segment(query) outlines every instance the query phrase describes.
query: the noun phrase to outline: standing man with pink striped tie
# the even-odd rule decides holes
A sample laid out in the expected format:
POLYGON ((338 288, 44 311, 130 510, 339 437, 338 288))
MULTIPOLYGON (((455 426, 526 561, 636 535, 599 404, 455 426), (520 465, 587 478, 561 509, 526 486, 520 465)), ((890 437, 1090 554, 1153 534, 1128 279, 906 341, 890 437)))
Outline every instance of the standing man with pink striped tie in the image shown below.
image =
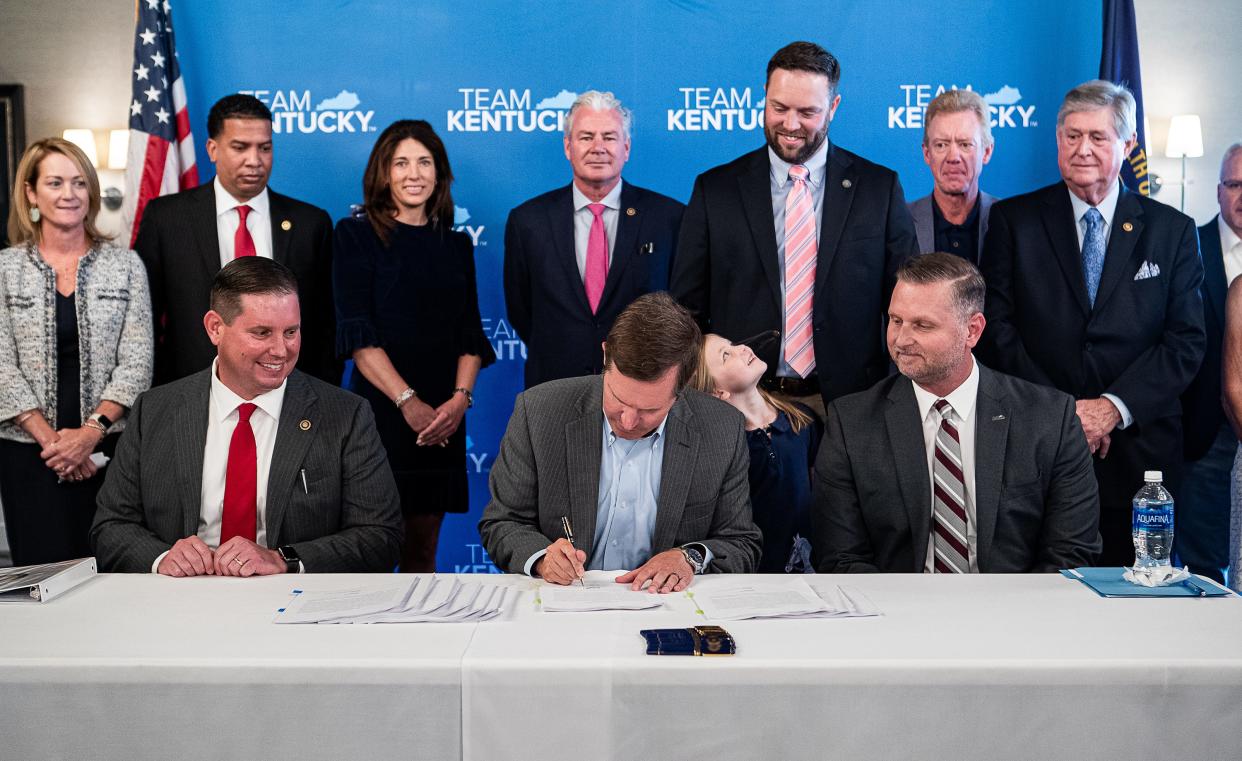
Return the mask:
POLYGON ((888 374, 889 364, 884 351, 882 318, 898 264, 918 251, 914 229, 896 173, 836 146, 826 138, 839 103, 840 64, 832 54, 812 42, 794 42, 777 51, 767 66, 764 126, 766 146, 698 176, 682 225, 670 290, 691 311, 703 329, 736 341, 748 340, 770 369, 762 386, 805 403, 823 415, 825 403, 843 394, 864 389, 888 374), (762 340, 778 332, 781 340, 762 340))
POLYGON ((577 96, 564 121, 564 151, 573 173, 572 183, 534 197, 511 211, 505 229, 504 282, 508 320, 526 345, 525 384, 527 388, 555 379, 600 374, 604 368, 601 345, 616 318, 634 299, 648 292, 666 290, 683 207, 680 202, 623 180, 621 174, 631 149, 631 113, 612 93, 592 90, 577 96))

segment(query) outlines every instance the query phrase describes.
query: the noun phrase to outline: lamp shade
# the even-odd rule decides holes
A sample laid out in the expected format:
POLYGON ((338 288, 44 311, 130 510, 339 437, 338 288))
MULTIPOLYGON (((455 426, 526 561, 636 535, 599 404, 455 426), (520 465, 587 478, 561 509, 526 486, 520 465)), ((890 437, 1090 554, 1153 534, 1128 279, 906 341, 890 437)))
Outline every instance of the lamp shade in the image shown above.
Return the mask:
POLYGON ((98 168, 98 155, 93 131, 89 129, 76 128, 63 130, 62 138, 74 144, 82 150, 90 161, 93 167, 98 168))
POLYGON ((1165 152, 1167 158, 1180 158, 1185 157, 1192 158, 1204 156, 1200 116, 1194 114, 1174 115, 1171 120, 1165 152))
POLYGON ((110 133, 108 157, 108 168, 114 170, 122 170, 126 168, 129 146, 129 129, 112 129, 110 133))

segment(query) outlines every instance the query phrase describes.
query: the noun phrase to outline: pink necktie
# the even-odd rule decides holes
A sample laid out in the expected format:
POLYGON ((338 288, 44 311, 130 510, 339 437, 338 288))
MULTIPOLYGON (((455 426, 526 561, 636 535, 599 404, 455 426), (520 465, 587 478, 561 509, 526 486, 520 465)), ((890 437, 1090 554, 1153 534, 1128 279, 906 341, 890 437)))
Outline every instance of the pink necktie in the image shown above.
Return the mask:
POLYGON ((256 255, 255 244, 246 223, 247 217, 252 210, 248 205, 240 205, 236 207, 239 217, 239 225, 235 234, 234 247, 234 258, 256 255))
POLYGON ((608 267, 608 242, 602 214, 606 207, 602 204, 594 203, 587 206, 593 215, 587 249, 584 284, 590 308, 593 314, 597 311, 607 277, 608 267))
POLYGON ((784 318, 785 360, 800 377, 806 378, 815 368, 812 322, 812 299, 815 280, 817 253, 816 231, 811 193, 807 179, 808 171, 805 166, 798 165, 790 167, 789 176, 794 184, 786 198, 785 219, 785 313, 784 318))

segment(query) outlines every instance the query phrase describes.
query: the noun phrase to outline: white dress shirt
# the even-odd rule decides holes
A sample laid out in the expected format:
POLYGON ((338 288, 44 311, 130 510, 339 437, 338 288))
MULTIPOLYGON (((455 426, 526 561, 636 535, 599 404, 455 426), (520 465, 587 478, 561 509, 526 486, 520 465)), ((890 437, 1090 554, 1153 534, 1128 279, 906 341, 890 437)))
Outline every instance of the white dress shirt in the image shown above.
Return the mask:
MULTIPOLYGON (((916 383, 912 384, 921 420, 926 453, 927 477, 930 491, 933 480, 933 467, 936 438, 941 422, 941 415, 932 407, 938 399, 943 398, 949 403, 955 414, 951 420, 958 431, 963 467, 969 569, 970 573, 978 573, 976 504, 975 499, 975 475, 976 407, 979 378, 978 364, 972 358, 972 369, 966 380, 947 396, 939 397, 922 388, 916 383)), ((934 563, 934 531, 928 531, 927 550, 924 572, 932 574, 934 563)), ((928 504, 929 515, 934 515, 934 494, 928 504)), ((934 516, 929 522, 929 526, 934 523, 934 516)))
MULTIPOLYGON (((1104 221, 1103 235, 1107 249, 1120 191, 1120 182, 1116 182, 1106 197, 1095 207, 1100 213, 1104 221)), ((1081 254, 1086 232, 1085 215, 1092 206, 1067 189, 1072 204, 1080 256, 1081 254)), ((1101 396, 1111 401, 1118 410, 1122 419, 1117 428, 1124 429, 1133 423, 1133 418, 1126 404, 1114 394, 1105 393, 1101 396)))
POLYGON ((217 229, 221 268, 234 259, 234 242, 240 218, 237 207, 243 204, 250 206, 252 210, 247 216, 247 227, 254 242, 257 255, 269 259, 273 257, 273 250, 269 193, 266 186, 259 194, 245 202, 238 201, 221 186, 218 176, 213 181, 215 198, 217 229))
POLYGON ((586 260, 591 228, 595 217, 588 207, 591 203, 601 203, 606 207, 601 215, 607 236, 608 250, 608 263, 611 268, 618 224, 621 191, 623 180, 619 179, 617 183, 605 197, 597 202, 591 200, 579 189, 576 183, 572 184, 575 256, 580 278, 585 282, 586 260))
MULTIPOLYGON (((212 365, 207 434, 205 440, 198 528, 196 534, 209 547, 215 550, 220 545, 228 457, 232 436, 238 421, 237 407, 247 402, 222 383, 217 376, 215 359, 212 365)), ((278 388, 260 395, 249 401, 258 407, 251 415, 250 424, 255 438, 257 461, 256 508, 256 545, 267 547, 265 512, 269 472, 273 455, 280 414, 287 385, 287 381, 278 388)), ((166 552, 157 558, 151 567, 155 573, 166 552)))
POLYGON ((1242 273, 1242 239, 1231 229, 1222 216, 1217 219, 1222 253, 1226 275, 1226 288, 1242 273))

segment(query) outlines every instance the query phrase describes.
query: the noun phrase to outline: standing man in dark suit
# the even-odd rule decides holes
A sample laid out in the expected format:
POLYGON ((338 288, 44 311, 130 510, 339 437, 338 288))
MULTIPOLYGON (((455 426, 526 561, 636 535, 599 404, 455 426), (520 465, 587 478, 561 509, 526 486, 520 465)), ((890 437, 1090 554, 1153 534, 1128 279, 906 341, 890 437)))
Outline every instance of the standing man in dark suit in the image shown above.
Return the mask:
POLYGON ((1186 469, 1182 491, 1176 500, 1174 550, 1180 563, 1189 566, 1191 571, 1224 582, 1222 570, 1230 564, 1228 558, 1231 472, 1238 443, 1222 408, 1222 345, 1224 336, 1226 292, 1229 286, 1242 272, 1242 143, 1235 143, 1224 154, 1218 187, 1219 215, 1198 229, 1204 275, 1202 288, 1207 344, 1201 369, 1182 397, 1186 469))
POLYGON ((267 185, 272 166, 272 114, 262 102, 249 95, 235 94, 220 99, 209 111, 207 151, 218 172, 213 183, 152 200, 143 211, 135 248, 146 267, 150 283, 155 331, 155 386, 204 370, 216 355, 201 327, 215 273, 236 257, 254 255, 274 259, 294 270, 302 296, 304 348, 301 369, 327 382, 339 385, 343 365, 335 359, 335 322, 331 287, 331 221, 324 210, 271 191, 267 185))
POLYGON ((90 539, 103 571, 150 572, 179 577, 203 575, 253 576, 289 572, 389 572, 400 558, 401 518, 395 483, 367 401, 294 370, 300 350, 300 311, 296 280, 289 268, 265 258, 247 257, 226 265, 216 276, 202 325, 219 354, 208 369, 144 393, 135 404, 100 495, 90 539))
POLYGON ((924 117, 923 157, 931 171, 934 183, 932 193, 909 204, 915 227, 920 254, 939 251, 959 255, 978 265, 986 232, 991 205, 997 199, 979 189, 980 177, 993 152, 994 142, 990 127, 988 107, 981 96, 970 90, 945 90, 927 106, 924 117))
POLYGON ((898 264, 917 250, 913 226, 896 173, 836 146, 827 139, 830 122, 839 104, 840 65, 832 54, 812 42, 794 42, 779 50, 768 62, 764 120, 766 146, 698 176, 682 225, 670 290, 692 312, 701 327, 736 342, 764 332, 781 338, 753 347, 769 368, 761 385, 813 406, 822 416, 824 403, 844 394, 865 389, 889 373, 883 338, 883 315, 898 264))
POLYGON ((869 390, 836 400, 830 405, 825 438, 815 466, 814 542, 819 572, 985 573, 1049 572, 1090 564, 1099 550, 1098 496, 1089 453, 1071 396, 984 368, 970 353, 984 331, 984 280, 975 266, 955 255, 934 252, 907 261, 899 271, 889 311, 888 349, 901 374, 881 381, 869 390))
POLYGON ((571 184, 530 199, 510 212, 505 231, 504 283, 508 319, 527 346, 525 382, 527 388, 552 379, 599 374, 603 370, 602 343, 617 315, 633 300, 644 293, 667 290, 678 229, 684 206, 676 200, 623 181, 620 173, 630 153, 632 114, 611 93, 591 90, 577 97, 565 119, 564 151, 574 173, 571 184))
POLYGON ((616 581, 660 593, 681 591, 703 572, 753 572, 761 555, 760 534, 752 519, 747 475, 750 455, 744 436, 742 415, 724 402, 684 387, 697 368, 701 335, 690 315, 665 292, 641 296, 619 315, 607 337, 603 375, 556 380, 520 393, 489 479, 491 498, 479 526, 482 543, 495 564, 509 573, 525 573, 558 584, 570 584, 587 569, 625 571, 616 581), (568 519, 577 543, 567 540, 562 521, 568 519))
POLYGON ((987 282, 987 330, 981 345, 983 362, 1002 371, 1072 394, 1092 454, 1100 493, 1103 566, 1131 565, 1134 557, 1131 529, 1131 498, 1142 485, 1144 470, 1162 470, 1175 498, 1180 495, 1179 478, 1183 458, 1180 397, 1199 368, 1205 344, 1198 243, 1193 220, 1170 207, 1127 190, 1118 182, 1120 167, 1136 141, 1134 97, 1125 87, 1096 79, 1074 88, 1066 95, 1057 117, 1058 163, 1063 182, 994 204, 981 266, 987 282))

